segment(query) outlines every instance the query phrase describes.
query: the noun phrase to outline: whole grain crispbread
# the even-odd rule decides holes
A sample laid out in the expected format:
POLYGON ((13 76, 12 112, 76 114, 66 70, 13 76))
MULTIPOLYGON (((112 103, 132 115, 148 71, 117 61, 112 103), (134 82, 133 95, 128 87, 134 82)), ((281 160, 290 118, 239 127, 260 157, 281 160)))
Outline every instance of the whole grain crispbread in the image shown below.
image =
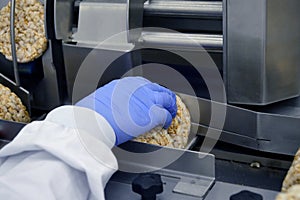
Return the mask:
MULTIPOLYGON (((47 47, 47 40, 45 36, 44 21, 44 8, 42 4, 37 0, 16 0, 15 15, 15 37, 17 60, 20 63, 24 63, 32 61, 37 58, 43 54, 47 47)), ((12 60, 11 46, 10 37, 10 1, 7 5, 0 10, 0 51, 8 60, 12 60)))
POLYGON ((30 118, 29 114, 26 109, 26 108, 22 103, 19 97, 8 88, 0 84, 0 119, 4 120, 20 122, 26 123, 30 122, 30 118))
POLYGON ((166 146, 176 148, 185 148, 187 144, 190 131, 191 123, 190 113, 185 105, 182 101, 179 96, 176 96, 177 112, 176 116, 173 120, 171 125, 167 130, 162 128, 161 126, 157 127, 142 135, 141 135, 134 139, 134 141, 158 145, 161 146, 166 146))

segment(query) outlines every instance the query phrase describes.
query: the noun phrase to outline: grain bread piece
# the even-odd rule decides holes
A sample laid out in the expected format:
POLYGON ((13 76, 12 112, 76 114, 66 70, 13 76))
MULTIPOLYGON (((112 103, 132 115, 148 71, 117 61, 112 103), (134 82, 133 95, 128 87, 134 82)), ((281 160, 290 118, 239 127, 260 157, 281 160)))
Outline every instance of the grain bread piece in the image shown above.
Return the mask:
POLYGON ((168 134, 167 130, 162 128, 163 127, 156 127, 148 132, 134 139, 136 141, 162 146, 166 146, 173 147, 172 143, 173 141, 173 140, 169 134, 168 134))
MULTIPOLYGON (((36 0, 16 0, 15 21, 15 36, 17 60, 20 63, 24 63, 29 62, 37 58, 43 54, 47 47, 47 40, 45 36, 44 23, 44 8, 40 1, 36 0)), ((8 60, 12 60, 11 50, 10 33, 10 1, 7 5, 0 10, 0 51, 8 60)))
POLYGON ((19 97, 8 88, 0 84, 0 119, 4 120, 20 122, 26 123, 30 122, 30 118, 25 106, 22 103, 19 97))
POLYGON ((286 192, 291 186, 298 184, 300 184, 300 149, 299 149, 295 156, 294 160, 291 167, 290 168, 283 182, 282 188, 282 192, 286 192))
POLYGON ((146 133, 134 139, 134 141, 153 144, 161 146, 166 146, 176 148, 185 148, 187 144, 190 131, 191 123, 190 113, 185 105, 182 101, 179 96, 176 96, 177 112, 176 116, 173 120, 171 125, 167 130, 162 128, 161 126, 157 127, 146 133))
POLYGON ((300 185, 298 184, 296 185, 294 185, 288 189, 285 193, 283 192, 279 194, 278 195, 276 199, 277 200, 300 200, 300 185))
POLYGON ((295 156, 294 160, 283 182, 282 188, 282 192, 278 194, 276 200, 300 200, 300 149, 299 149, 295 156))

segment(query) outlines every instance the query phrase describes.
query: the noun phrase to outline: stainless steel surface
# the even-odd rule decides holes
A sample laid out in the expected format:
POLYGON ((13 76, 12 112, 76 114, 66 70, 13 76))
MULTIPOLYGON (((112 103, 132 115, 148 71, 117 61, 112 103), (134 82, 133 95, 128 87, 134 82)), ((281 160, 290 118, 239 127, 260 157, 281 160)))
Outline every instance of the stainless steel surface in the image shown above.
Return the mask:
POLYGON ((190 111, 193 123, 192 128, 192 132, 196 132, 200 135, 205 136, 208 129, 218 129, 218 127, 208 127, 211 119, 211 107, 213 103, 216 106, 226 106, 227 110, 225 124, 221 134, 219 140, 238 145, 262 151, 282 154, 293 155, 299 147, 300 135, 298 134, 300 129, 300 98, 286 101, 272 105, 261 110, 255 111, 234 106, 227 104, 222 104, 201 98, 197 98, 193 96, 181 94, 180 96, 187 106, 190 111), (200 108, 200 122, 193 120, 198 118, 199 113, 195 110, 199 110, 198 105, 200 108))
POLYGON ((188 17, 193 17, 197 18, 201 17, 220 18, 222 18, 222 1, 197 1, 175 0, 149 0, 151 1, 147 1, 144 5, 144 15, 147 16, 165 16, 188 17))
MULTIPOLYGON (((96 46, 107 39, 115 35, 127 30, 127 5, 125 0, 119 0, 118 2, 114 1, 115 2, 110 3, 110 1, 98 3, 96 2, 81 2, 79 5, 79 14, 78 27, 77 31, 73 36, 73 40, 79 43, 95 44, 93 45, 96 46)), ((127 44, 127 38, 123 33, 122 37, 113 37, 117 40, 111 41, 111 42, 118 45, 127 44)))
POLYGON ((243 104, 264 105, 290 98, 299 95, 300 83, 300 45, 294 45, 300 43, 300 24, 296 21, 300 16, 298 9, 300 5, 299 0, 290 0, 285 3, 279 0, 224 0, 224 41, 225 61, 224 76, 226 83, 228 99, 229 103, 243 104))
POLYGON ((210 182, 205 181, 201 180, 189 179, 187 180, 178 182, 173 190, 173 192, 185 195, 194 196, 199 198, 203 198, 207 192, 210 187, 211 189, 212 183, 210 182))
POLYGON ((71 39, 72 33, 73 14, 74 10, 74 4, 75 0, 53 0, 55 1, 54 4, 54 19, 55 31, 56 39, 69 40, 71 39))
POLYGON ((16 50, 15 37, 15 3, 16 3, 15 0, 11 0, 10 15, 10 35, 11 49, 12 59, 13 61, 14 75, 16 86, 20 86, 20 80, 18 70, 18 66, 16 50))
MULTIPOLYGON (((275 199, 279 189, 271 186, 268 188, 259 188, 261 182, 265 182, 266 184, 270 181, 281 181, 277 174, 284 174, 284 171, 277 171, 273 169, 268 169, 264 167, 261 169, 253 169, 245 164, 240 164, 227 160, 217 160, 213 163, 209 162, 204 162, 205 160, 200 159, 196 152, 192 153, 187 150, 178 161, 177 159, 172 165, 172 170, 168 167, 154 172, 155 173, 161 174, 164 185, 164 192, 156 197, 161 200, 168 199, 177 200, 181 199, 194 200, 192 199, 215 200, 229 200, 231 195, 241 192, 243 190, 247 190, 262 195, 263 199, 275 199), (194 196, 195 195, 192 191, 202 193, 202 184, 197 184, 203 180, 203 176, 200 174, 200 179, 196 178, 199 174, 207 173, 207 166, 208 168, 210 163, 212 168, 216 168, 216 173, 218 174, 213 185, 206 191, 204 196, 200 197, 194 196), (176 193, 175 188, 182 190, 188 189, 192 192, 188 194, 176 193), (254 181, 250 187, 248 179, 252 179, 256 177, 254 181), (235 183, 235 179, 239 179, 239 183, 235 183), (263 181, 258 178, 263 178, 267 179, 263 181), (184 185, 185 182, 191 185, 184 185), (195 179, 190 179, 191 176, 195 179), (221 181, 225 179, 228 181, 221 181)), ((112 176, 105 189, 105 195, 106 199, 118 199, 122 200, 129 199, 140 199, 140 196, 131 191, 131 183, 138 174, 119 171, 112 176)), ((133 143, 129 142, 121 146, 121 148, 127 151, 139 153, 146 152, 151 152, 158 149, 151 145, 143 145, 139 143, 133 143)), ((147 161, 138 162, 130 161, 124 156, 122 162, 129 163, 128 167, 141 168, 146 167, 147 170, 153 166, 153 165, 148 166, 147 161)), ((168 151, 168 149, 162 149, 167 150, 167 154, 170 156, 176 155, 179 151, 168 151)), ((158 156, 159 158, 164 156, 158 156)), ((273 183, 268 184, 272 185, 273 183)))
MULTIPOLYGON (((101 77, 101 73, 103 73, 112 62, 125 53, 133 48, 133 45, 127 42, 127 34, 123 34, 127 29, 127 0, 120 0, 108 1, 102 0, 100 1, 90 1, 80 2, 79 7, 79 16, 77 32, 73 34, 73 40, 77 44, 71 43, 63 42, 64 60, 65 64, 67 84, 70 102, 76 102, 93 91, 97 88, 97 83, 101 77), (89 68, 88 72, 83 72, 78 76, 77 71, 84 68, 89 68), (77 78, 82 80, 76 85, 75 81, 77 78), (91 26, 91 21, 94 24, 91 26), (83 81, 86 84, 82 84, 83 81)), ((119 66, 110 67, 109 69, 116 68, 118 69, 108 75, 106 80, 110 80, 113 78, 117 78, 119 72, 125 72, 131 68, 132 64, 132 59, 129 54, 123 61, 124 62, 118 64, 119 66)))
POLYGON ((205 200, 229 200, 231 195, 238 193, 244 190, 247 190, 262 195, 263 199, 268 200, 274 200, 278 193, 277 191, 266 190, 264 189, 260 189, 252 187, 248 187, 246 186, 233 184, 220 182, 216 182, 212 189, 206 197, 205 200))
MULTIPOLYGON (((234 184, 216 181, 212 188, 209 190, 208 194, 204 197, 204 200, 229 200, 231 195, 238 193, 243 190, 246 190, 257 193, 263 196, 263 199, 268 200, 274 200, 279 191, 275 191, 266 189, 262 189, 254 187, 245 186, 245 185, 234 184)), ((123 200, 131 199, 135 200, 139 200, 140 196, 132 192, 131 191, 131 180, 137 175, 130 175, 119 173, 117 172, 113 177, 108 183, 105 190, 106 194, 106 199, 111 200, 118 199, 123 200)), ((177 179, 172 177, 164 177, 163 175, 162 180, 165 184, 164 185, 164 193, 157 196, 158 199, 163 200, 183 200, 181 199, 190 200, 203 199, 203 198, 195 197, 187 195, 182 195, 172 192, 172 188, 176 185, 177 179)), ((243 178, 249 178, 248 176, 243 178)))
POLYGON ((177 33, 157 32, 143 32, 140 38, 139 37, 139 42, 144 45, 149 45, 149 44, 154 47, 160 47, 158 46, 169 47, 179 49, 196 49, 200 46, 208 50, 222 50, 223 46, 223 37, 222 35, 204 34, 187 34, 177 33))
POLYGON ((92 92, 98 87, 97 83, 102 84, 106 83, 111 80, 118 78, 131 69, 133 61, 131 55, 125 54, 133 46, 129 45, 124 45, 118 46, 114 45, 109 42, 107 45, 102 45, 97 47, 84 44, 79 44, 75 45, 71 44, 63 44, 63 45, 66 73, 67 85, 70 96, 70 100, 74 103, 81 99, 92 92), (121 56, 123 57, 119 61, 115 63, 110 63, 121 56), (81 68, 81 70, 85 69, 82 73, 78 74, 78 72, 81 68), (106 74, 101 78, 101 74, 106 72, 106 74))
MULTIPOLYGON (((131 192, 131 182, 123 182, 124 178, 124 174, 120 174, 120 180, 116 179, 117 180, 110 180, 107 185, 105 190, 106 192, 104 197, 108 200, 113 200, 117 199, 122 200, 141 200, 141 196, 135 193, 131 192)), ((186 195, 181 194, 172 192, 172 190, 175 186, 177 184, 178 180, 177 178, 162 176, 162 180, 164 184, 164 192, 161 194, 157 195, 157 199, 162 200, 201 200, 202 198, 186 195)), ((116 177, 118 174, 117 172, 116 177)))
MULTIPOLYGON (((126 156, 116 148, 112 149, 118 160, 120 170, 127 169, 142 171, 154 170, 153 172, 161 175, 162 179, 165 183, 164 188, 164 192, 157 197, 163 199, 202 199, 211 187, 215 179, 215 167, 214 156, 210 154, 204 154, 199 152, 195 152, 177 149, 167 148, 163 148, 151 145, 134 142, 127 142, 120 147, 128 152, 134 152, 138 151, 147 152, 155 152, 157 159, 154 160, 148 157, 147 154, 139 154, 143 155, 143 159, 138 159, 138 156, 126 156), (166 158, 166 156, 169 158, 178 158, 164 168, 159 168, 160 164, 165 161, 157 158, 166 158), (193 164, 186 165, 186 163, 191 163, 193 164)), ((116 191, 119 184, 117 183, 121 183, 125 186, 126 190, 131 188, 131 182, 134 177, 120 172, 121 180, 118 173, 114 175, 108 184, 106 190, 116 191)), ((131 193, 127 190, 127 194, 124 198, 131 199, 139 199, 140 197, 134 193, 131 193)), ((116 194, 112 192, 106 192, 106 199, 114 199, 116 194)), ((118 193, 118 194, 121 199, 120 193, 118 193)))
POLYGON ((214 156, 210 154, 179 149, 165 147, 161 147, 153 145, 130 141, 125 143, 118 147, 112 149, 118 161, 120 170, 127 169, 146 172, 150 170, 161 171, 160 174, 172 174, 180 177, 181 176, 185 175, 186 178, 193 178, 206 179, 214 182, 215 174, 215 169, 214 156), (159 158, 169 158, 174 161, 169 163, 164 159, 157 159, 159 158), (155 157, 153 154, 149 154, 146 152, 155 152, 155 157), (162 168, 159 168, 163 165, 164 162, 167 165, 162 168), (119 147, 127 152, 124 155, 124 151, 120 150, 119 147), (184 163, 193 163, 193 165, 187 165, 184 163), (154 161, 153 158, 158 158, 154 161), (139 154, 142 156, 135 156, 139 154))

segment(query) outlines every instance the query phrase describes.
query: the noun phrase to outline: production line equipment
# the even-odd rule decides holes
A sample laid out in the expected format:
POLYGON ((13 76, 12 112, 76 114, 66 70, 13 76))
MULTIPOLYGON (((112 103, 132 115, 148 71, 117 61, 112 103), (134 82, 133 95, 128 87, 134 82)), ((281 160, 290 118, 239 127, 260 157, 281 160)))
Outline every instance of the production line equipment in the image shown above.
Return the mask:
MULTIPOLYGON (((63 56, 65 67, 66 83, 69 99, 73 96, 74 101, 91 92, 87 89, 80 94, 73 95, 74 85, 79 66, 92 65, 91 69, 105 67, 104 77, 98 82, 105 83, 114 78, 118 78, 134 67, 143 64, 155 62, 172 66, 188 79, 199 98, 193 97, 186 97, 184 102, 190 106, 200 105, 199 109, 190 109, 192 116, 197 116, 200 109, 200 121, 193 121, 201 126, 200 134, 206 132, 204 128, 209 127, 211 102, 206 99, 211 99, 207 87, 202 79, 194 75, 193 67, 188 66, 187 62, 172 53, 180 52, 201 57, 200 44, 212 58, 222 75, 226 91, 227 114, 223 132, 220 139, 227 142, 263 151, 293 155, 299 146, 300 134, 298 134, 299 126, 299 91, 300 85, 299 68, 300 48, 297 44, 300 40, 300 25, 297 21, 299 15, 296 8, 300 2, 290 0, 286 2, 262 0, 251 1, 243 0, 213 1, 165 1, 161 0, 143 1, 61 1, 57 0, 53 9, 54 17, 53 26, 55 39, 61 40, 63 56)), ((175 91, 186 94, 185 89, 178 86, 173 86, 175 91)), ((147 77, 147 69, 142 69, 141 74, 147 77)), ((207 68, 208 63, 204 63, 202 68, 207 68)))
MULTIPOLYGON (((235 195, 257 195, 256 198, 274 199, 279 191, 285 174, 291 163, 291 159, 300 146, 300 96, 300 23, 299 0, 222 0, 80 0, 44 0, 43 3, 45 11, 45 31, 48 42, 48 47, 45 53, 31 65, 31 74, 26 71, 20 71, 21 84, 31 95, 31 111, 33 118, 38 119, 56 106, 74 103, 107 82, 123 76, 140 75, 166 86, 177 93, 190 111, 192 125, 188 146, 184 149, 167 148, 131 141, 120 146, 127 152, 146 153, 158 151, 157 158, 132 156, 117 148, 113 150, 118 159, 120 169, 109 182, 106 188, 106 199, 140 199, 140 195, 145 199, 169 199, 202 199, 206 200, 229 199, 235 195), (165 66, 174 69, 175 78, 179 73, 189 84, 181 84, 181 79, 173 78, 165 66), (162 161, 161 155, 175 160, 169 163, 162 161), (192 60, 197 60, 196 67, 192 60)), ((1 139, 11 140, 24 124, 1 121, 1 139)), ((10 69, 12 64, 3 58, 0 64, 10 69)), ((1 71, 5 76, 12 77, 11 70, 1 71)))

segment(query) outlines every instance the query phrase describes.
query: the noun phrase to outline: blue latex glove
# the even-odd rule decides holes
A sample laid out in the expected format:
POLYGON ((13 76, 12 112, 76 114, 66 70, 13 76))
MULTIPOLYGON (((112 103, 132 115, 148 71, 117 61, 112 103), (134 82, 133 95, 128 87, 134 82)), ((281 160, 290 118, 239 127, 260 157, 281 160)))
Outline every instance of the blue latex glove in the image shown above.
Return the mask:
POLYGON ((175 94, 169 90, 157 84, 151 82, 141 77, 129 77, 113 81, 98 89, 93 93, 81 100, 76 105, 92 109, 99 113, 108 121, 114 130, 116 135, 116 145, 120 144, 148 131, 159 125, 163 125, 164 128, 168 128, 176 114, 177 110, 175 94))

